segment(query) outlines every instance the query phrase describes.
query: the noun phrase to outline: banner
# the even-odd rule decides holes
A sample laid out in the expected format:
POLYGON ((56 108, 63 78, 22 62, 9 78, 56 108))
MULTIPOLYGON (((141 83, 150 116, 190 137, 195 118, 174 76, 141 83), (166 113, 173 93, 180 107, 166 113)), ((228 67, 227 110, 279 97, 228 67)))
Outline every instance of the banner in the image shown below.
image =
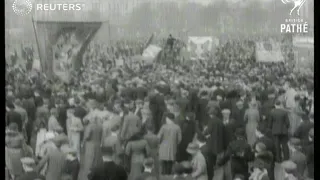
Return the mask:
POLYGON ((314 38, 312 37, 300 37, 298 36, 293 38, 293 43, 295 56, 295 69, 299 71, 306 71, 313 72, 314 70, 314 38))
POLYGON ((199 37, 197 36, 189 36, 188 39, 188 46, 187 51, 188 49, 189 55, 191 60, 202 59, 206 59, 205 56, 211 53, 215 48, 212 47, 219 45, 219 40, 216 38, 215 38, 208 36, 199 37))
POLYGON ((42 69, 48 77, 58 76, 62 80, 68 82, 70 78, 69 75, 72 70, 79 70, 82 65, 82 57, 89 43, 98 30, 101 26, 102 22, 54 22, 38 21, 34 21, 34 27, 39 51, 39 55, 41 63, 42 69))
POLYGON ((163 48, 158 47, 160 46, 153 45, 149 45, 143 52, 142 56, 147 59, 155 59, 162 49, 163 48))
POLYGON ((267 40, 269 41, 260 42, 256 42, 256 58, 257 62, 283 62, 284 60, 280 47, 280 43, 278 43, 272 40, 267 40))

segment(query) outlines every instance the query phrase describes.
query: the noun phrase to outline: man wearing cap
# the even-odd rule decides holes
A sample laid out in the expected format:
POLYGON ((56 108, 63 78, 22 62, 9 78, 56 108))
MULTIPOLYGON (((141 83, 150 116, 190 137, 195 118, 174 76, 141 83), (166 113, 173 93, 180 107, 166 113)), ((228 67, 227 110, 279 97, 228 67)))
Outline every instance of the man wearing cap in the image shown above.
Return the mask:
POLYGON ((223 115, 222 121, 224 126, 223 131, 224 129, 224 136, 223 134, 224 140, 223 145, 224 143, 224 149, 226 150, 230 142, 234 140, 234 133, 236 129, 236 125, 233 119, 230 118, 230 113, 232 112, 228 109, 223 109, 222 112, 222 117, 223 115))
POLYGON ((281 102, 276 100, 275 107, 270 113, 270 115, 268 121, 268 128, 272 130, 272 135, 274 136, 276 152, 275 160, 278 162, 282 162, 282 160, 288 160, 289 158, 288 139, 288 135, 290 124, 288 114, 281 106, 281 102), (283 152, 283 158, 281 155, 283 152))
POLYGON ((230 142, 226 151, 220 159, 219 158, 217 164, 221 166, 223 165, 224 167, 224 174, 225 178, 233 178, 237 174, 241 174, 248 178, 248 171, 249 167, 248 163, 253 160, 253 153, 252 153, 250 145, 246 142, 245 137, 245 133, 244 129, 240 128, 236 129, 234 134, 236 138, 234 141, 230 142), (230 159, 231 168, 231 172, 228 172, 227 164, 230 159))
POLYGON ((176 159, 176 156, 178 145, 181 141, 182 138, 181 131, 180 127, 173 122, 174 120, 174 115, 171 113, 166 113, 165 116, 166 123, 162 126, 158 134, 158 137, 160 141, 159 150, 159 160, 161 161, 162 167, 162 174, 166 175, 170 175, 172 170, 173 163, 176 159))
POLYGON ((298 179, 295 175, 297 169, 297 165, 293 162, 289 160, 288 161, 284 161, 281 165, 281 166, 284 170, 284 180, 298 180, 298 179))
POLYGON ((294 134, 294 137, 298 138, 303 142, 307 142, 308 140, 309 133, 310 129, 312 129, 314 126, 314 115, 312 114, 308 117, 310 118, 304 118, 302 123, 299 125, 294 134))
POLYGON ((114 153, 111 147, 102 147, 101 149, 103 161, 103 164, 97 166, 92 169, 88 176, 88 180, 103 180, 110 179, 123 180, 127 180, 128 177, 126 172, 124 168, 116 164, 113 160, 113 153, 114 153))
POLYGON ((26 172, 15 180, 33 180, 37 179, 41 180, 45 180, 45 177, 37 173, 34 168, 36 167, 36 163, 35 163, 34 159, 28 157, 22 158, 21 157, 21 162, 23 166, 24 172, 26 172))
POLYGON ((192 170, 193 168, 192 177, 196 180, 208 180, 207 169, 205 158, 201 152, 199 145, 195 143, 190 143, 187 148, 187 152, 191 154, 192 158, 192 170))

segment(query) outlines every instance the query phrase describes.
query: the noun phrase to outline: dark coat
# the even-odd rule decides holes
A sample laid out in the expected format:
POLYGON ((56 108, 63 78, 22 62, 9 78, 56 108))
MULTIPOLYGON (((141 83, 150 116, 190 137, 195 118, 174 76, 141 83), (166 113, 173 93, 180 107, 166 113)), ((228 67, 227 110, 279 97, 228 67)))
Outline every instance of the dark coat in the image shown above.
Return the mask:
POLYGON ((33 98, 29 98, 31 99, 26 99, 22 100, 22 107, 26 110, 28 115, 28 119, 29 121, 33 121, 35 120, 36 108, 35 103, 33 98))
POLYGON ((164 99, 165 98, 161 95, 158 94, 151 97, 149 103, 149 108, 152 114, 152 118, 155 129, 155 133, 159 133, 158 132, 160 129, 161 128, 163 115, 166 110, 166 105, 164 99))
POLYGON ((17 178, 17 180, 33 180, 37 179, 41 180, 45 180, 45 177, 41 175, 34 171, 30 172, 28 172, 17 178))
POLYGON ((207 124, 207 110, 208 100, 204 99, 199 99, 196 111, 195 113, 196 119, 197 120, 199 121, 199 125, 200 125, 204 126, 203 125, 207 124))
POLYGON ((290 126, 290 123, 287 111, 286 111, 283 109, 274 108, 270 113, 269 120, 268 118, 269 129, 271 129, 273 135, 288 135, 288 131, 290 126))
POLYGON ((214 171, 213 169, 216 162, 216 159, 217 155, 213 154, 211 149, 210 148, 206 143, 205 145, 204 145, 200 148, 201 152, 203 155, 206 161, 207 169, 208 179, 211 180, 212 180, 212 179, 214 175, 214 171))
POLYGON ((77 180, 80 168, 80 164, 78 160, 79 159, 76 159, 72 161, 68 160, 67 159, 66 164, 64 170, 64 174, 70 175, 72 178, 72 180, 77 180))
POLYGON ((92 169, 91 173, 88 176, 88 180, 107 180, 105 179, 112 180, 127 180, 127 174, 124 168, 115 164, 114 162, 104 162, 103 165, 100 165, 92 169))
POLYGON ((22 131, 22 127, 23 123, 22 116, 21 117, 20 113, 17 112, 13 110, 6 113, 6 126, 7 126, 12 123, 16 123, 20 132, 22 131))
POLYGON ((254 159, 254 155, 249 144, 244 140, 243 139, 239 139, 231 142, 228 147, 221 159, 218 159, 217 164, 221 166, 228 162, 229 159, 231 163, 231 169, 232 177, 233 177, 237 174, 241 174, 245 176, 245 180, 249 176, 248 171, 249 165, 248 167, 248 162, 253 160, 254 159))
POLYGON ((304 149, 304 153, 306 154, 307 158, 307 163, 308 177, 313 179, 314 177, 314 143, 312 142, 311 144, 306 146, 304 149))
POLYGON ((266 146, 266 150, 271 152, 273 155, 274 157, 276 152, 275 149, 274 141, 273 140, 266 136, 264 136, 262 137, 257 139, 253 147, 255 147, 257 143, 261 142, 262 143, 266 146))
POLYGON ((231 117, 235 120, 235 122, 237 125, 237 127, 244 127, 245 123, 244 125, 244 118, 245 112, 246 110, 244 108, 240 109, 236 107, 232 109, 231 117))
POLYGON ((186 151, 188 144, 192 142, 194 138, 196 131, 196 125, 195 121, 190 121, 184 120, 180 126, 182 133, 182 139, 178 147, 177 158, 177 162, 186 161, 190 160, 191 156, 190 154, 186 152, 186 151))
POLYGON ((223 124, 223 130, 224 136, 223 134, 224 140, 223 139, 224 150, 226 150, 230 142, 231 142, 235 139, 235 135, 234 134, 237 127, 237 125, 234 120, 230 119, 228 124, 223 124))
POLYGON ((208 145, 212 151, 213 154, 217 155, 222 152, 224 151, 224 146, 225 148, 224 141, 224 126, 221 120, 216 117, 211 117, 208 124, 208 128, 206 134, 207 134, 211 137, 208 138, 208 145))
POLYGON ((58 117, 57 119, 59 123, 62 127, 63 128, 65 133, 66 133, 66 125, 67 113, 67 109, 64 107, 60 107, 58 110, 58 117))
POLYGON ((87 111, 82 107, 80 106, 76 106, 78 107, 75 107, 74 111, 74 115, 82 120, 83 120, 83 118, 87 115, 87 111))
POLYGON ((154 173, 144 172, 134 180, 157 180, 156 175, 154 173))
POLYGON ((294 137, 301 139, 303 141, 307 141, 308 139, 310 129, 311 129, 314 127, 314 123, 309 122, 311 121, 305 120, 307 121, 303 121, 298 127, 294 133, 294 137))

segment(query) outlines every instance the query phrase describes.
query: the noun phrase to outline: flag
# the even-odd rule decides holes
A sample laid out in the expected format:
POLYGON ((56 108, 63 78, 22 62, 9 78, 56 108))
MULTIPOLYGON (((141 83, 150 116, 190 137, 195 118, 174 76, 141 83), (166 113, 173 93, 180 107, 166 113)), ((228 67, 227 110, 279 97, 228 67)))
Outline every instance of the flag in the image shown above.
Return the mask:
POLYGON ((269 41, 264 41, 256 42, 256 58, 257 62, 283 62, 284 60, 284 58, 281 52, 280 43, 275 42, 272 40, 267 40, 269 41))
POLYGON ((39 51, 39 55, 43 72, 49 77, 57 76, 64 81, 69 81, 71 71, 76 71, 80 69, 82 65, 82 57, 89 43, 101 26, 102 22, 62 22, 40 21, 34 21, 34 27, 36 34, 37 42, 39 51))

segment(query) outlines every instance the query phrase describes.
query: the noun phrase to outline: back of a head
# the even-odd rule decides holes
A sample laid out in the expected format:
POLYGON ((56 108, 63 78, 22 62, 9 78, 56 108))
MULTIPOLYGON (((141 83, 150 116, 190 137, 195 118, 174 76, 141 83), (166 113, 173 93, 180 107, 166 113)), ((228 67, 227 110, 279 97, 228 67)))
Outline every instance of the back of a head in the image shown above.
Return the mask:
POLYGON ((104 146, 102 147, 101 148, 101 152, 103 156, 106 156, 111 157, 113 154, 113 148, 109 146, 104 146))

